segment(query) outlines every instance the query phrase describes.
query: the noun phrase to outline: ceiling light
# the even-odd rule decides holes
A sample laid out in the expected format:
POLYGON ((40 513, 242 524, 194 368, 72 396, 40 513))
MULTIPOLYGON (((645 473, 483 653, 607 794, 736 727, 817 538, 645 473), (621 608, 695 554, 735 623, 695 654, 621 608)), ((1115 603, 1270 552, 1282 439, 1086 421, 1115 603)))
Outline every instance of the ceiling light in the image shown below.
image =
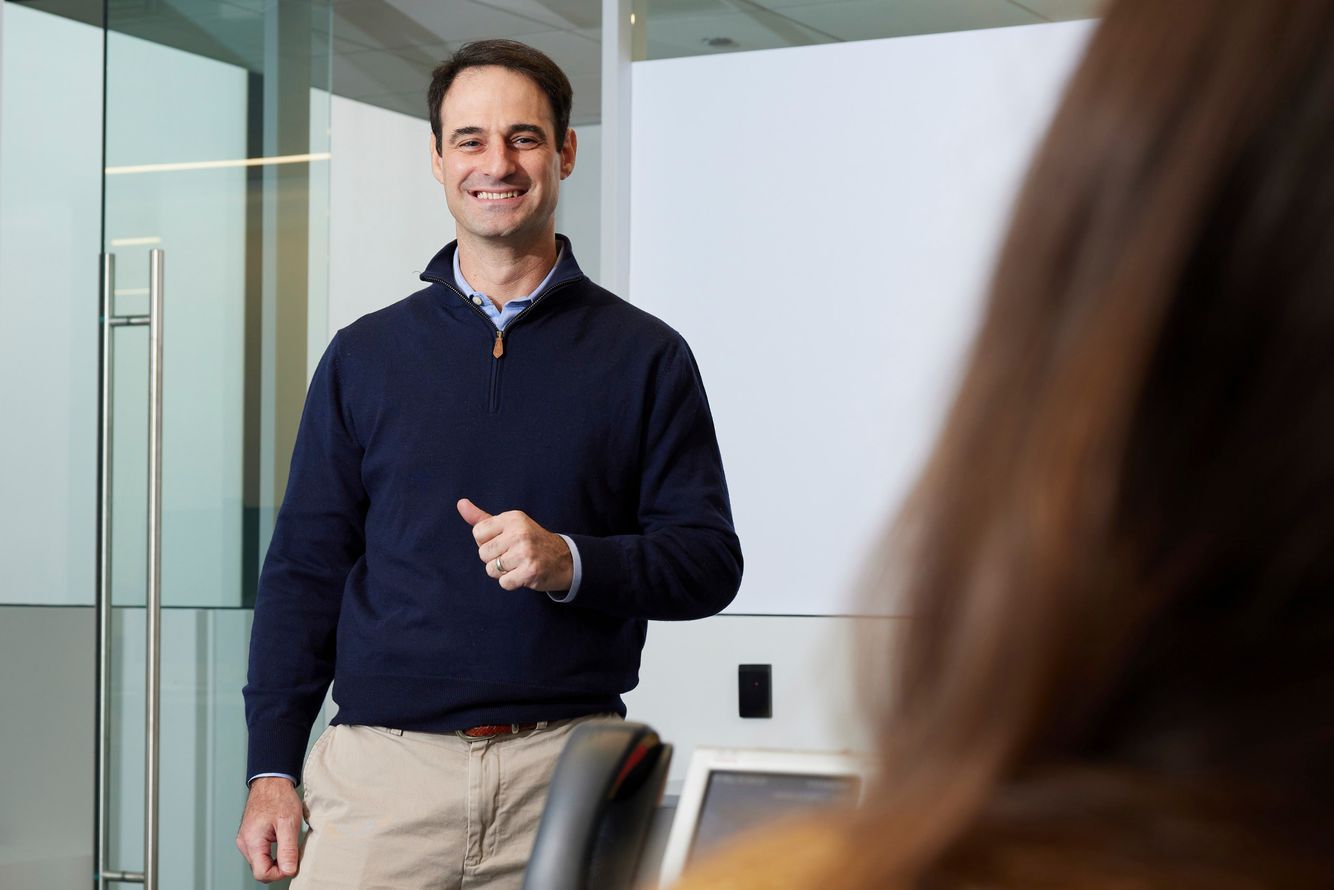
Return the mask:
POLYGON ((106 175, 165 172, 227 168, 238 168, 306 163, 330 160, 332 154, 325 152, 296 155, 239 159, 151 164, 130 166, 107 167, 104 171, 106 175))

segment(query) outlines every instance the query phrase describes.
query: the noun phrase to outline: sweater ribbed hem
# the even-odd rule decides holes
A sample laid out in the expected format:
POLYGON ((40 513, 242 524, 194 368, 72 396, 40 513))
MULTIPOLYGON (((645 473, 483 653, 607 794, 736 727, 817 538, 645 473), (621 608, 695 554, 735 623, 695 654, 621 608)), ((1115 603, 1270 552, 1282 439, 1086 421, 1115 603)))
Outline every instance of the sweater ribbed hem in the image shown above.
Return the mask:
POLYGON ((619 695, 613 692, 587 692, 434 677, 377 675, 339 676, 334 685, 334 698, 340 707, 333 721, 337 724, 372 725, 417 731, 448 732, 486 724, 522 723, 566 719, 600 713, 617 713, 624 717, 626 709, 619 695))

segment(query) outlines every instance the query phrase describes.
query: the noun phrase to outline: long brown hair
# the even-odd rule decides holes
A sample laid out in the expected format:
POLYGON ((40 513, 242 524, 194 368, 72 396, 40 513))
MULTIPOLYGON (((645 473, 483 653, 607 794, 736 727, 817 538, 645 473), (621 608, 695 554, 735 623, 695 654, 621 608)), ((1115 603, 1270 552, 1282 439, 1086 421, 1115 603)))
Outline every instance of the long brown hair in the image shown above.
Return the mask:
POLYGON ((885 721, 883 779, 854 830, 856 851, 842 886, 1194 886, 1316 885, 1334 880, 1334 528, 1334 0, 1123 0, 1108 7, 1031 170, 995 271, 990 303, 960 392, 932 461, 892 540, 892 564, 905 567, 911 623, 896 656, 896 685, 885 721))

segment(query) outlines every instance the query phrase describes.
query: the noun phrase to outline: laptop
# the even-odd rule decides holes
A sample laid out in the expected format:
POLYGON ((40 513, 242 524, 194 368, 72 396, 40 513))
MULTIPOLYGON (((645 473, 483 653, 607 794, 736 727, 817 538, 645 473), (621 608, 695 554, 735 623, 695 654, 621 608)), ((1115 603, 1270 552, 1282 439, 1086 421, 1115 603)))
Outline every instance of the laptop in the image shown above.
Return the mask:
POLYGON ((856 806, 875 763, 869 756, 840 752, 822 752, 727 748, 700 746, 693 752, 663 855, 659 886, 667 887, 676 881, 689 863, 742 833, 767 823, 830 806, 856 806))

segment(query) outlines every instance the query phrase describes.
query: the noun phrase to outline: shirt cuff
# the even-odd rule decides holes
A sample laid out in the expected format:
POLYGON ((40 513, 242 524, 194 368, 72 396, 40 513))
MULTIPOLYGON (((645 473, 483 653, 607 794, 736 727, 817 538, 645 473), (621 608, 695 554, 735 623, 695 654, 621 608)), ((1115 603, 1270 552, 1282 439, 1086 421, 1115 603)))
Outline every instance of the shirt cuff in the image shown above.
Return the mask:
POLYGON ((558 533, 568 546, 572 557, 573 567, 571 584, 568 591, 546 593, 553 602, 562 603, 569 603, 574 601, 582 580, 582 564, 580 555, 577 545, 569 536, 558 533))
POLYGON ((260 773, 250 777, 247 781, 247 787, 257 779, 264 777, 278 777, 285 778, 292 782, 295 788, 299 783, 293 776, 284 773, 272 772, 260 773))

